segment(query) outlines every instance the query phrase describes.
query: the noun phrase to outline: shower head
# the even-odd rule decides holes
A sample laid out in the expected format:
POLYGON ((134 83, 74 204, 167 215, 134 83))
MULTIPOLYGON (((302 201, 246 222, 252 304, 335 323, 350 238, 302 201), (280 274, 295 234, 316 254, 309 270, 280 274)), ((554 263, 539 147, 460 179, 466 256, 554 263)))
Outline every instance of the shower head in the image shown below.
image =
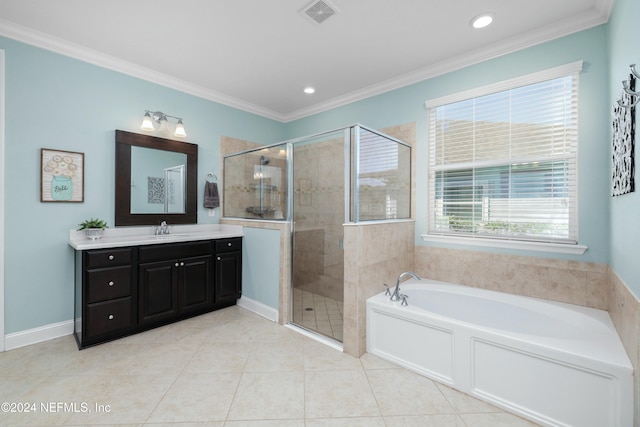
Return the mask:
POLYGON ((263 165, 268 165, 270 163, 270 159, 262 155, 260 158, 260 164, 263 165))

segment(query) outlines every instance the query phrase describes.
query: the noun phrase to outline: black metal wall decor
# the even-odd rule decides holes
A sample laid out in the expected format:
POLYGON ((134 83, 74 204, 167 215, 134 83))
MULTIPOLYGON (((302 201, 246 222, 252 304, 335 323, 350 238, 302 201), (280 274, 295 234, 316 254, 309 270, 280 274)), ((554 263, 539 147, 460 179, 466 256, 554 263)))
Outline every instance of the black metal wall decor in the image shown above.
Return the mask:
POLYGON ((635 92, 635 86, 636 80, 640 76, 633 63, 630 67, 631 73, 628 80, 622 82, 624 90, 613 111, 613 118, 612 122, 613 130, 612 185, 612 196, 617 196, 629 193, 634 191, 634 151, 635 129, 635 106, 640 100, 640 92, 635 92))

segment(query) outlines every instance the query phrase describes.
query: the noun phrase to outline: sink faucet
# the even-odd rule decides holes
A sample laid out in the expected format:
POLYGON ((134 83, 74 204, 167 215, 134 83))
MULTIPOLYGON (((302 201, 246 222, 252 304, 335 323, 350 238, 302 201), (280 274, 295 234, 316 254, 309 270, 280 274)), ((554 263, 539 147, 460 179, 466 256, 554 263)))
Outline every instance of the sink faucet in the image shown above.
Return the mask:
POLYGON ((406 305, 406 296, 401 294, 400 293, 400 287, 399 289, 400 282, 404 276, 410 276, 417 280, 422 280, 419 276, 412 272, 408 271, 401 273, 398 277, 395 289, 390 297, 390 301, 399 301, 403 300, 403 304, 406 305))
POLYGON ((169 226, 167 225, 166 221, 162 221, 160 225, 155 228, 155 235, 166 235, 170 234, 169 230, 169 226))

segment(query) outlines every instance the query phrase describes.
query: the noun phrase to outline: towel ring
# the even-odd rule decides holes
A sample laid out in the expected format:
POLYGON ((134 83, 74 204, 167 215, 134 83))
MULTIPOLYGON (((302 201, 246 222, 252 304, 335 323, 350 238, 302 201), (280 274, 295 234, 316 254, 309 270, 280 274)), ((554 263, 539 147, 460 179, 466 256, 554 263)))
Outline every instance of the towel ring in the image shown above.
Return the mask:
POLYGON ((218 179, 216 175, 213 173, 211 172, 207 174, 206 180, 209 182, 216 182, 218 179))

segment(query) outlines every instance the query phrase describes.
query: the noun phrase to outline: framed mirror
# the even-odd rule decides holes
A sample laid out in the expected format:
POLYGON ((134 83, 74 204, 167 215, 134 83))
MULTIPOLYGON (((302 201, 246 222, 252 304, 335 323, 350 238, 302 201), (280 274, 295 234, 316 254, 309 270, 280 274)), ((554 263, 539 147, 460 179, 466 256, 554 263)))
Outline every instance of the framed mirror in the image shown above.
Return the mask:
POLYGON ((142 225, 159 225, 163 220, 170 224, 197 224, 197 181, 198 145, 190 143, 123 131, 116 130, 115 140, 116 146, 115 171, 115 226, 142 225))

